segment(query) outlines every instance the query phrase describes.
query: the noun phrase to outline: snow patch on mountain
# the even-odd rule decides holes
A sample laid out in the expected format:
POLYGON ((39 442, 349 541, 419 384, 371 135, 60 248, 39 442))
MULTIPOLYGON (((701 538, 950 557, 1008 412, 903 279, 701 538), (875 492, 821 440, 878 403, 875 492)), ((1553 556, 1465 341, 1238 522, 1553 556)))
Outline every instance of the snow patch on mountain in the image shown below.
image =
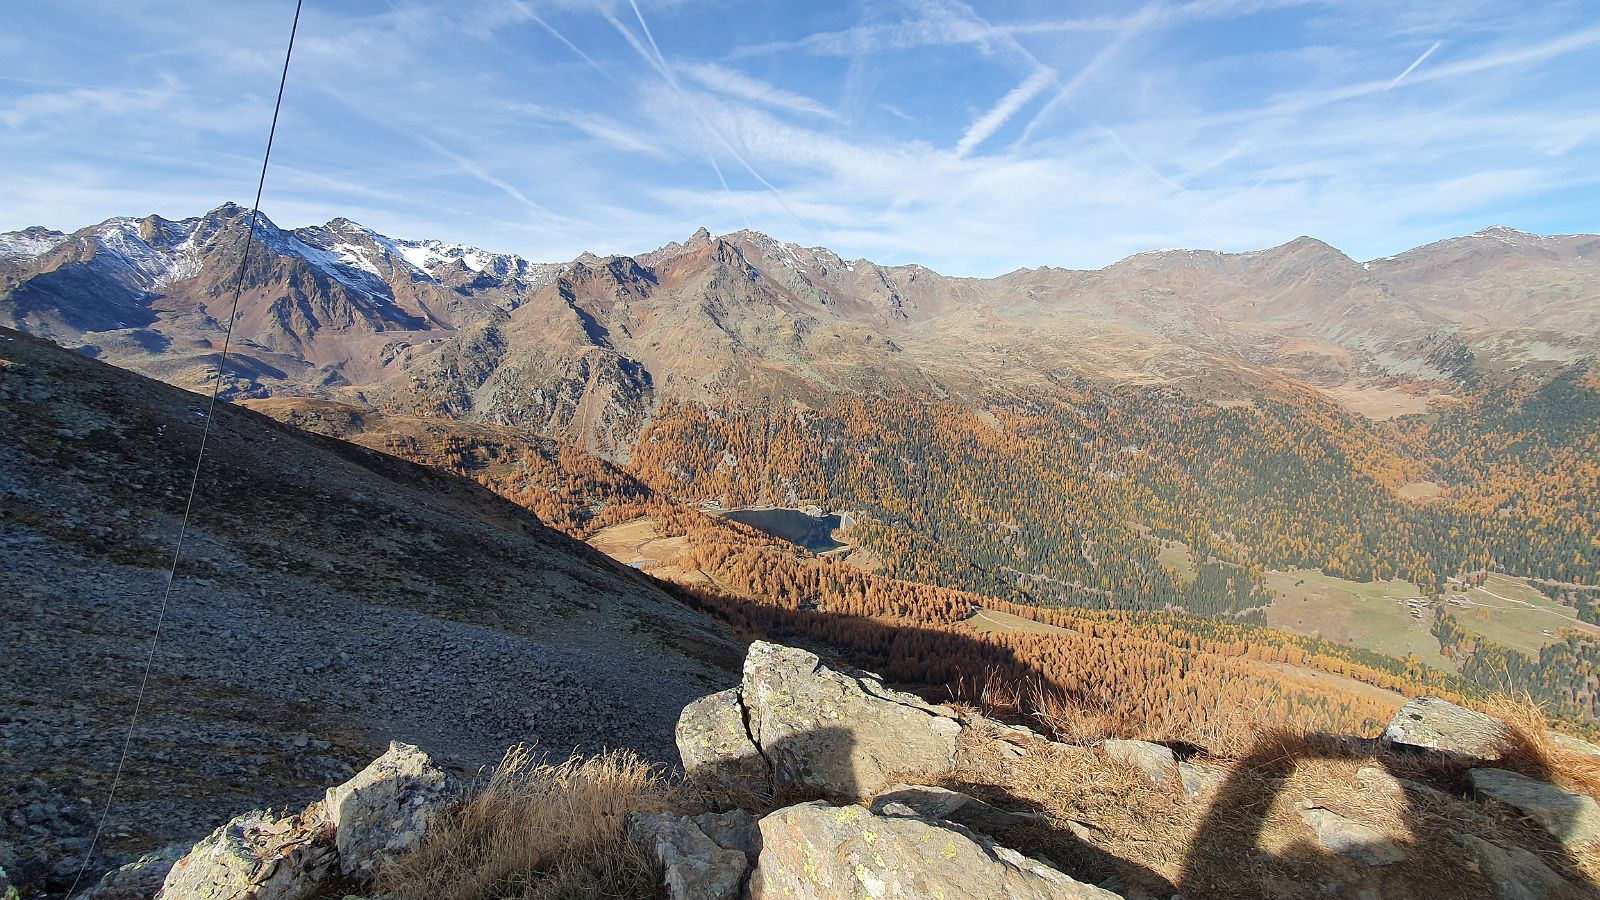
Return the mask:
POLYGON ((430 272, 439 266, 458 261, 470 271, 481 272, 489 268, 500 256, 464 244, 450 244, 431 241, 401 241, 397 242, 401 254, 415 267, 430 272))
POLYGON ((126 277, 119 279, 145 290, 158 289, 175 280, 195 274, 199 271, 200 261, 192 240, 197 220, 173 222, 155 218, 142 220, 124 217, 108 220, 94 233, 93 240, 103 252, 96 252, 94 262, 114 270, 121 269, 126 277), (147 224, 153 230, 148 240, 143 232, 147 224))
POLYGON ((379 275, 375 267, 362 256, 344 252, 341 248, 358 249, 346 244, 335 244, 333 249, 323 249, 304 242, 294 235, 285 235, 284 248, 291 254, 299 256, 346 287, 369 299, 387 304, 393 302, 387 285, 379 275), (361 264, 351 264, 352 257, 361 264))
POLYGON ((31 228, 23 231, 0 233, 0 258, 17 260, 34 258, 49 252, 66 239, 65 234, 40 228, 31 228))

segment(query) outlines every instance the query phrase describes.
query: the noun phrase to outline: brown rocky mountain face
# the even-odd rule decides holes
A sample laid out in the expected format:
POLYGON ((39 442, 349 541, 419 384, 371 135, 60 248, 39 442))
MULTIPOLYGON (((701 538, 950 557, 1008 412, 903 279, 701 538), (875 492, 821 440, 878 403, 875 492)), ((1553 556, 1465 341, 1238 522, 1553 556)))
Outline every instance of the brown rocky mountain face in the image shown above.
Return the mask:
MULTIPOLYGON (((1026 269, 989 279, 946 277, 918 265, 886 267, 743 232, 717 237, 705 232, 636 258, 584 256, 567 264, 541 265, 456 245, 390 239, 342 218, 321 226, 285 231, 264 221, 245 277, 228 396, 298 395, 343 400, 409 413, 440 414, 578 438, 591 449, 622 460, 653 411, 670 399, 755 406, 821 403, 843 392, 909 391, 979 403, 1036 395, 1063 378, 1106 384, 1176 385, 1201 399, 1232 399, 1289 378, 1336 392, 1401 379, 1447 394, 1474 376, 1571 364, 1600 350, 1600 237, 1539 237, 1497 228, 1363 264, 1310 237, 1251 253, 1169 250, 1138 254, 1101 270, 1026 269)), ((229 204, 193 220, 117 219, 67 235, 37 229, 0 236, 0 321, 180 385, 202 388, 222 339, 221 314, 237 276, 246 211, 229 204)))

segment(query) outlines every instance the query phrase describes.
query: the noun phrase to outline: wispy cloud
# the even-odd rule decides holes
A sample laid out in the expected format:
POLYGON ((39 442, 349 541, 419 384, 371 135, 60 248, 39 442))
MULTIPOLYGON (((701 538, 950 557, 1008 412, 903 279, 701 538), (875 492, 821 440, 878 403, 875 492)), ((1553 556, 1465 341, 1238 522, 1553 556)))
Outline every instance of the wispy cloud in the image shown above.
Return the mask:
POLYGON ((61 91, 48 91, 25 94, 0 105, 0 124, 15 129, 39 120, 96 113, 114 115, 147 115, 168 106, 177 95, 177 81, 166 77, 160 86, 134 89, 77 87, 61 91))
POLYGON ((875 106, 908 123, 916 121, 915 117, 905 112, 896 106, 892 104, 884 102, 880 102, 875 106))
POLYGON ((659 141, 636 129, 627 127, 595 113, 547 108, 536 104, 520 103, 507 105, 511 111, 543 121, 565 125, 619 150, 656 157, 665 157, 669 154, 659 141))
POLYGON ((543 216, 555 218, 549 210, 526 196, 521 189, 494 174, 473 160, 445 146, 436 140, 424 134, 414 134, 413 138, 419 143, 455 164, 462 172, 495 189, 530 210, 543 216))
MULTIPOLYGON (((775 5, 758 16, 730 16, 728 5, 668 0, 464 0, 456 5, 397 0, 381 4, 308 4, 268 185, 269 213, 291 225, 348 214, 389 233, 455 239, 558 261, 583 250, 640 252, 705 225, 717 232, 752 226, 798 242, 890 262, 916 261, 959 274, 987 274, 1033 264, 1097 265, 1150 246, 1262 247, 1307 232, 1355 254, 1380 255, 1497 221, 1536 231, 1594 231, 1600 192, 1600 76, 1586 63, 1600 45, 1600 28, 1575 5, 1486 0, 1395 5, 1384 0, 1153 0, 1090 12, 1009 19, 963 0, 908 0, 855 7, 775 5)), ((147 0, 85 0, 71 4, 24 4, 6 18, 13 75, 0 81, 0 230, 35 223, 67 228, 125 213, 194 214, 205 204, 248 196, 288 23, 278 5, 164 0, 158 17, 147 0)))
POLYGON ((1028 123, 1018 141, 1019 145, 1030 140, 1038 129, 1059 106, 1070 101, 1082 86, 1101 73, 1120 50, 1142 32, 1153 26, 1159 17, 1159 7, 1147 6, 1139 13, 1122 24, 1110 41, 1100 48, 1090 60, 1080 68, 1068 82, 1060 86, 1052 98, 1040 108, 1028 123))
POLYGON ((803 95, 788 91, 716 63, 683 63, 678 66, 679 71, 706 88, 728 96, 768 106, 837 121, 841 120, 840 115, 817 101, 803 95))
MULTIPOLYGON (((662 52, 636 1, 627 0, 649 44, 648 52, 628 28, 607 13, 612 25, 623 34, 633 48, 650 63, 680 98, 686 95, 671 66, 662 52)), ((697 120, 752 178, 762 185, 797 222, 800 218, 784 197, 782 192, 759 172, 729 139, 725 131, 705 119, 697 105, 691 105, 689 110, 697 120)), ((729 186, 718 167, 717 174, 726 194, 729 186)), ((708 160, 716 167, 715 159, 708 154, 708 160)))

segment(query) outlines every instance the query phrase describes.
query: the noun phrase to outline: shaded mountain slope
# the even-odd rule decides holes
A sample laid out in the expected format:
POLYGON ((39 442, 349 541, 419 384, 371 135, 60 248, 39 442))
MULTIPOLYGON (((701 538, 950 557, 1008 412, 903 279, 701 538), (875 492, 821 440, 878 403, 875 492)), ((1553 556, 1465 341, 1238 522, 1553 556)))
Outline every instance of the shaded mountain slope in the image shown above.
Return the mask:
MULTIPOLYGON (((238 805, 302 803, 328 778, 396 737, 427 742, 453 764, 474 767, 493 762, 508 744, 527 740, 559 755, 576 746, 633 746, 654 759, 671 760, 673 719, 684 703, 726 679, 739 650, 723 629, 675 602, 645 578, 539 523, 533 515, 471 483, 223 404, 218 410, 184 560, 171 600, 143 716, 110 832, 112 850, 174 840, 173 823, 199 829, 238 805)), ((9 625, 11 650, 0 659, 0 807, 29 811, 6 823, 6 837, 30 866, 70 873, 97 811, 113 767, 154 622, 204 414, 203 398, 82 357, 9 330, 0 330, 0 614, 9 625)))

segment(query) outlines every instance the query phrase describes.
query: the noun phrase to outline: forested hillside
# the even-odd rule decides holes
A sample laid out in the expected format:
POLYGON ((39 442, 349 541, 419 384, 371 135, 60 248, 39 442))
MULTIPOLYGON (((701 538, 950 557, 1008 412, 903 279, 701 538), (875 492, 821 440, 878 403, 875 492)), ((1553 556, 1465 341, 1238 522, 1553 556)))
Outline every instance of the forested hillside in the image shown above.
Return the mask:
POLYGON ((1434 592, 1452 575, 1489 568, 1576 585, 1592 585, 1600 566, 1596 493, 1600 493, 1600 397, 1594 376, 1574 371, 1542 387, 1479 395, 1434 418, 1393 424, 1363 420, 1301 389, 1260 394, 1248 405, 1198 405, 1168 390, 1103 391, 1080 385, 1066 398, 978 409, 919 398, 853 399, 819 410, 758 411, 679 405, 662 411, 641 440, 634 466, 642 478, 678 496, 716 498, 731 505, 801 498, 863 511, 853 537, 883 555, 892 574, 948 584, 1008 599, 1123 609, 1185 608, 1202 614, 1237 613, 1262 605, 1260 570, 1310 568, 1358 581, 1399 577, 1434 592), (1137 528, 1186 543, 1200 562, 1200 576, 1187 584, 1156 562, 1156 548, 1137 528), (1443 483, 1442 492, 1421 502, 1403 497, 1404 486, 1427 478, 1443 483))

